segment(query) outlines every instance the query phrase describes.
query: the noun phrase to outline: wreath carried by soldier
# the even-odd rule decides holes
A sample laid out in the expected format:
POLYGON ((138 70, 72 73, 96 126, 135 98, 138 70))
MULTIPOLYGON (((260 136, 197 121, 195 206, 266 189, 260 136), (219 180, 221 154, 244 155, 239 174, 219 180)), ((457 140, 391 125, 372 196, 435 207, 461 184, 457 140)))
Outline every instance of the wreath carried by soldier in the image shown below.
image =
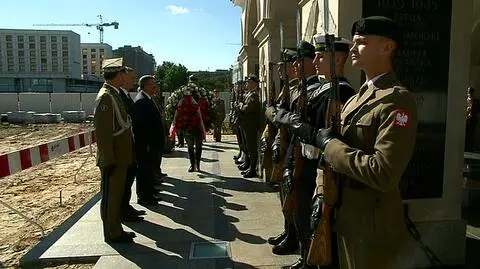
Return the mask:
POLYGON ((195 128, 201 128, 203 134, 212 128, 213 128, 215 117, 215 107, 214 96, 212 92, 200 87, 194 83, 190 82, 173 92, 167 100, 165 115, 167 122, 171 122, 172 124, 170 131, 170 138, 177 131, 181 129, 188 132, 195 128), (195 113, 198 109, 199 114, 195 113))

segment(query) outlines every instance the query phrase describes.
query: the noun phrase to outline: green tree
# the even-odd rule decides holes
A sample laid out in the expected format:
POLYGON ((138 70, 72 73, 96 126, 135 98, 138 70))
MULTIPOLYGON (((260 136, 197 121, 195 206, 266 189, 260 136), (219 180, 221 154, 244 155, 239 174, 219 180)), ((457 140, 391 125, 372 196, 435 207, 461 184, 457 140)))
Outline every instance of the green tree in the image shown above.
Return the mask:
POLYGON ((168 61, 164 61, 161 65, 158 66, 155 75, 160 86, 160 91, 165 92, 171 92, 177 89, 186 83, 188 79, 188 69, 181 64, 176 64, 168 61))

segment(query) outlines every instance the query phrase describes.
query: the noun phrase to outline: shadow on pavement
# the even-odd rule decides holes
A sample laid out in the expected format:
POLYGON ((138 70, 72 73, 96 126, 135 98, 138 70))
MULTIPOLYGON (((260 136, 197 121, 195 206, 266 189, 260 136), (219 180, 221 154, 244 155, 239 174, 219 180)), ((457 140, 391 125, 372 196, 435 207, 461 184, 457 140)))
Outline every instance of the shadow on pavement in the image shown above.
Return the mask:
POLYGON ((230 216, 225 214, 224 209, 228 209, 236 211, 248 210, 245 206, 234 203, 228 202, 224 199, 229 195, 217 190, 214 186, 205 183, 191 182, 180 180, 169 179, 163 190, 176 194, 176 196, 165 193, 161 196, 165 203, 162 203, 157 206, 149 207, 150 210, 169 218, 175 222, 189 227, 205 236, 224 241, 233 241, 237 239, 253 244, 261 244, 266 243, 264 239, 255 235, 240 232, 233 224, 239 221, 236 217, 230 216))

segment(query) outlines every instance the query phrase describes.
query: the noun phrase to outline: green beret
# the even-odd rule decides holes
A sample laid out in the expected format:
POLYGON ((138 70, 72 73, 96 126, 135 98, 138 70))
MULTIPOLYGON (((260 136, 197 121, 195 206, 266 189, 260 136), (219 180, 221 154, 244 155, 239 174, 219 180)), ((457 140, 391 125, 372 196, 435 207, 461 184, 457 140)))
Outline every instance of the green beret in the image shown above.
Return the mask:
MULTIPOLYGON (((350 49, 350 44, 352 43, 348 40, 344 38, 335 38, 334 47, 335 51, 347 52, 348 53, 350 49)), ((326 40, 325 39, 325 35, 322 35, 318 34, 313 37, 315 44, 315 51, 318 52, 322 52, 326 50, 327 48, 326 40)))
POLYGON ((353 37, 355 34, 362 35, 374 35, 386 37, 394 41, 399 45, 401 45, 403 38, 403 34, 401 30, 399 25, 391 19, 383 16, 370 16, 372 17, 363 18, 355 22, 352 26, 351 33, 353 37))
POLYGON ((299 57, 307 57, 313 59, 315 58, 315 47, 310 43, 306 41, 300 41, 297 46, 297 52, 299 57))

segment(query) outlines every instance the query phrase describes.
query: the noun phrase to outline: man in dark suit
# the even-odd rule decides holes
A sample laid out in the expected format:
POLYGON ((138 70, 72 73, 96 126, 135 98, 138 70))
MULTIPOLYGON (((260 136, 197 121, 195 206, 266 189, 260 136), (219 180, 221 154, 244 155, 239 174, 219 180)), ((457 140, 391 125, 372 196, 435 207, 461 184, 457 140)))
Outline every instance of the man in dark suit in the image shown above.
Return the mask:
POLYGON ((139 92, 135 99, 135 105, 137 113, 136 121, 134 124, 134 131, 136 146, 136 152, 138 165, 137 169, 137 189, 138 203, 144 205, 154 205, 161 200, 155 189, 155 173, 158 169, 159 162, 164 146, 164 141, 165 131, 163 127, 163 122, 160 111, 151 97, 157 93, 158 87, 154 77, 150 75, 145 75, 140 78, 139 83, 139 92))
MULTIPOLYGON (((135 156, 132 156, 134 161, 133 164, 128 167, 126 180, 124 192, 122 199, 121 206, 121 217, 122 221, 140 221, 144 219, 139 215, 144 215, 147 213, 143 210, 136 210, 132 205, 131 207, 130 202, 132 191, 131 189, 136 175, 137 169, 137 165, 135 160, 135 156)), ((136 118, 136 110, 134 102, 129 93, 133 88, 134 85, 133 80, 135 73, 133 68, 126 67, 126 72, 124 84, 120 89, 119 94, 127 109, 127 112, 133 123, 136 118)), ((136 152, 134 148, 132 148, 132 152, 136 152)))

